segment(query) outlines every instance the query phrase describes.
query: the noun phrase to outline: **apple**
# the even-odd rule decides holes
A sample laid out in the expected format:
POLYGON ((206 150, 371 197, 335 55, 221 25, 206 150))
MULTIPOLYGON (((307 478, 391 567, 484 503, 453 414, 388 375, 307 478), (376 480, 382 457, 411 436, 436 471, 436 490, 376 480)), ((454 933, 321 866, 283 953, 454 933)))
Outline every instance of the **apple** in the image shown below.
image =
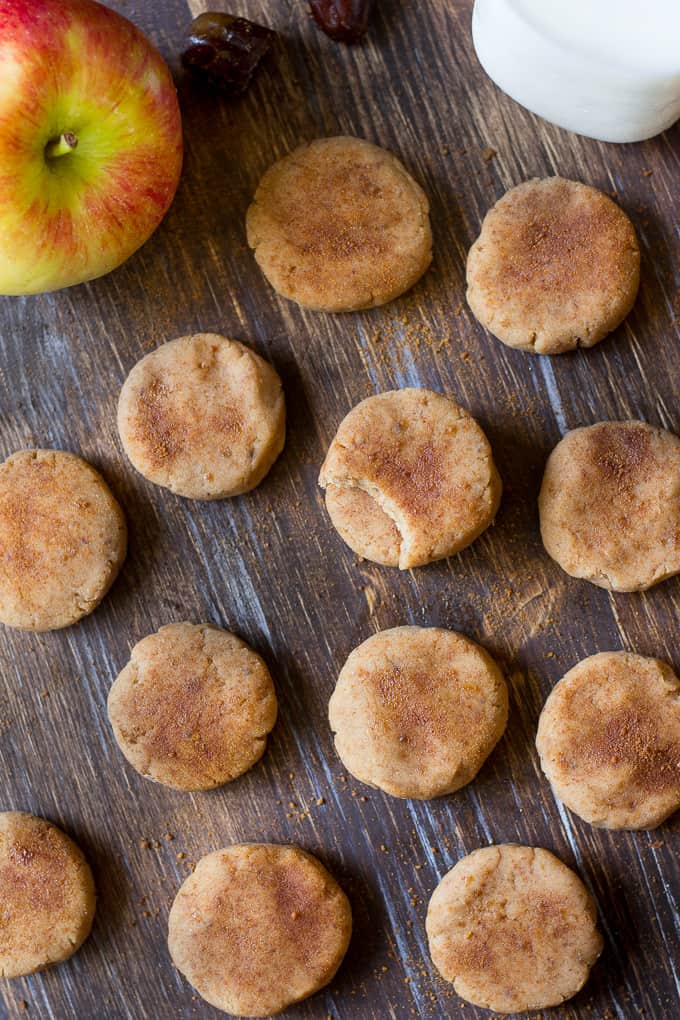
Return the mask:
POLYGON ((163 218, 175 194, 182 163, 181 121, 176 92, 168 66, 146 37, 125 18, 93 0, 0 0, 0 294, 15 295, 56 290, 95 278, 115 269, 145 242, 163 218))

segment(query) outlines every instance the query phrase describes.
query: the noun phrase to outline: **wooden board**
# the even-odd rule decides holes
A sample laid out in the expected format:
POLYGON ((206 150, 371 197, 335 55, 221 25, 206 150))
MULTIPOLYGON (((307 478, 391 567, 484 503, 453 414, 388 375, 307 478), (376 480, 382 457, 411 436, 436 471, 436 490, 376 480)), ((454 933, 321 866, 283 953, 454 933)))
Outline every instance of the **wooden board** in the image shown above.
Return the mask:
MULTIPOLYGON (((338 876, 352 899, 356 930, 346 962, 330 989, 288 1013, 296 1020, 479 1017, 485 1012, 464 1006, 432 970, 423 933, 427 899, 440 877, 463 854, 493 841, 519 841, 551 848, 582 874, 597 899, 607 946, 584 992, 548 1017, 668 1020, 679 1015, 677 820, 650 834, 596 831, 559 808, 540 772, 533 743, 538 713, 551 687, 578 659, 602 649, 632 649, 678 662, 679 579, 638 595, 613 595, 566 577, 541 549, 535 500, 546 455, 566 429, 603 419, 637 417, 680 431, 677 396, 680 284, 677 197, 680 180, 680 130, 636 146, 606 146, 551 128, 510 102, 482 73, 471 50, 469 2, 382 0, 368 42, 354 49, 334 44, 313 27, 302 0, 234 0, 231 9, 272 25, 282 34, 278 51, 245 99, 231 103, 197 93, 178 77, 186 134, 186 167, 176 203, 158 233, 127 265, 103 280, 49 297, 1 300, 1 453, 34 444, 75 450, 101 468, 126 507, 131 533, 130 554, 118 582, 98 612, 73 629, 45 635, 0 631, 0 754, 2 806, 34 811, 63 825, 83 846, 95 869, 100 901, 93 936, 71 962, 43 975, 0 985, 3 1016, 64 1020, 217 1017, 170 965, 165 945, 167 908, 193 860, 222 845, 241 840, 293 841, 318 854, 338 876), (436 244, 434 268, 410 295, 380 310, 336 317, 307 313, 275 297, 244 245, 244 212, 267 165, 305 139, 344 132, 362 135, 399 153, 430 195, 436 244), (406 574, 358 562, 330 527, 316 483, 318 468, 338 422, 358 400, 378 390, 417 384, 448 392, 477 416, 490 436, 506 490, 495 527, 452 560, 406 574), (464 259, 486 209, 506 188, 531 176, 558 173, 592 183, 615 195, 636 223, 643 247, 643 286, 634 311, 616 335, 592 350, 550 360, 510 351, 482 331, 464 304, 464 259), (433 803, 400 802, 351 781, 334 754, 325 711, 334 680, 349 651, 376 630, 404 623, 430 623, 459 629, 485 644, 502 662, 511 686, 512 710, 507 735, 473 785, 433 803), (212 329, 246 341, 274 362, 284 379, 290 419, 286 450, 265 482, 247 497, 203 506, 177 498, 138 477, 122 455, 115 428, 115 406, 122 380, 135 361, 166 338, 212 329), (133 642, 170 620, 212 621, 235 630, 263 653, 277 678, 281 718, 262 764, 227 788, 201 796, 177 794, 140 779, 123 761, 108 727, 104 699, 133 642)), ((179 40, 191 14, 184 0, 115 2, 145 29, 178 71, 179 40)))

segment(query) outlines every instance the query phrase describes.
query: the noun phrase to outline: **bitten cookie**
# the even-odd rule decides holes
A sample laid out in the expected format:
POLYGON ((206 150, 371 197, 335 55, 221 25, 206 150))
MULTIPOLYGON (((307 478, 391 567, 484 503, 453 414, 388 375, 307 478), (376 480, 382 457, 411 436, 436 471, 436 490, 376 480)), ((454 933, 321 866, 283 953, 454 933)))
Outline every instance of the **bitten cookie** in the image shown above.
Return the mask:
POLYGON ((91 871, 80 850, 66 834, 48 821, 25 813, 12 811, 0 813, 0 979, 27 975, 68 959, 77 951, 90 933, 95 910, 95 889, 91 871))
POLYGON ((428 201, 422 189, 392 154, 362 139, 344 136, 318 139, 300 147, 271 167, 263 177, 247 214, 247 239, 266 278, 279 294, 309 308, 333 312, 349 311, 384 304, 411 288, 430 265, 432 244, 428 201))
POLYGON ((243 344, 215 334, 196 334, 167 342, 140 360, 128 375, 121 392, 118 407, 118 427, 124 450, 135 468, 150 481, 188 498, 206 500, 231 497, 251 490, 261 482, 284 447, 285 435, 285 402, 280 378, 272 366, 243 344))
POLYGON ((624 652, 604 652, 582 660, 561 679, 549 696, 540 717, 536 742, 543 770, 558 799, 590 824, 613 829, 652 829, 680 808, 680 682, 670 666, 658 660, 624 652))
POLYGON ((505 731, 508 713, 508 690, 501 672, 489 654, 476 643, 457 633, 443 629, 406 626, 382 631, 362 643, 350 655, 341 672, 329 705, 329 719, 339 757, 354 777, 397 797, 426 799, 454 792, 472 780, 505 731))
POLYGON ((320 473, 319 485, 326 490, 326 505, 333 524, 343 539, 357 554, 378 563, 408 569, 454 554, 468 545, 492 522, 500 502, 501 483, 485 433, 469 414, 448 397, 423 389, 404 389, 379 394, 362 401, 344 418, 331 444, 320 473))
POLYGON ((316 858, 293 846, 242 843, 204 856, 179 890, 170 912, 168 944, 174 964, 208 1003, 236 1016, 263 1017, 275 1014, 317 992, 333 978, 348 948, 352 925, 350 904, 333 877, 316 858))
POLYGON ((271 676, 262 658, 235 635, 210 625, 171 624, 140 641, 132 650, 130 661, 112 685, 108 699, 108 712, 114 735, 124 755, 139 773, 160 783, 180 790, 201 790, 223 785, 250 769, 263 755, 268 735, 277 720, 277 701, 271 676))
POLYGON ((94 610, 112 585, 126 554, 127 532, 123 512, 101 475, 85 461, 70 453, 50 450, 23 450, 9 457, 0 467, 0 621, 11 627, 39 631, 51 630, 69 626, 94 610))
POLYGON ((579 347, 592 347, 620 324, 633 306, 639 286, 640 253, 635 230, 627 215, 607 196, 593 187, 558 177, 531 180, 511 189, 487 212, 479 236, 469 252, 467 264, 467 301, 476 318, 495 336, 509 346, 540 354, 558 354, 579 347))
POLYGON ((484 847, 461 859, 443 878, 431 897, 425 923, 432 960, 446 981, 452 982, 457 993, 472 1004, 501 1013, 516 1013, 559 1005, 577 993, 587 980, 590 969, 602 950, 603 941, 596 927, 596 905, 579 877, 547 850, 511 844, 484 847))
POLYGON ((539 498, 541 535, 547 552, 569 574, 615 591, 641 591, 680 572, 680 439, 672 433, 637 421, 601 423, 569 432, 554 449, 547 462, 539 498))

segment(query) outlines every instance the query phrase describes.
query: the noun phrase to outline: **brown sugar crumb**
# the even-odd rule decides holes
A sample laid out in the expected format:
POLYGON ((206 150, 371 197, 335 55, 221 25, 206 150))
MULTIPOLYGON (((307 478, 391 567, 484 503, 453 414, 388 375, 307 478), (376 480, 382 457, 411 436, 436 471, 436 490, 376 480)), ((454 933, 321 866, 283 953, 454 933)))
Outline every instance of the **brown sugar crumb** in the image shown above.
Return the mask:
POLYGON ((484 162, 489 163, 497 154, 496 150, 489 146, 487 146, 482 153, 482 158, 484 162))
MULTIPOLYGON (((373 349, 370 353, 370 364, 374 367, 396 368, 402 370, 412 361, 417 361, 421 355, 445 352, 451 347, 452 337, 446 325, 451 316, 448 309, 441 306, 434 309, 434 317, 439 325, 434 326, 431 321, 425 320, 420 313, 405 312, 391 320, 386 320, 367 338, 373 349)), ((461 303, 453 312, 454 318, 464 307, 461 303)))

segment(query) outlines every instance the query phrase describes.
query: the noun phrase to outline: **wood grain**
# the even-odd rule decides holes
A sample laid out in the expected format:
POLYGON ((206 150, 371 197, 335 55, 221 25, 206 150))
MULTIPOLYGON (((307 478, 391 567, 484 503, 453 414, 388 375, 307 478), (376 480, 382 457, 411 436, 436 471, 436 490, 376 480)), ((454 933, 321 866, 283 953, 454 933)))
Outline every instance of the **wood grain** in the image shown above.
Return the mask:
POLYGON ((110 277, 53 296, 0 300, 0 453, 35 444, 72 449, 100 467, 123 502, 130 522, 131 550, 119 580, 99 611, 76 627, 46 636, 0 631, 0 758, 3 806, 33 811, 60 823, 81 843, 94 867, 100 900, 93 936, 71 962, 45 974, 0 985, 2 1016, 89 1020, 218 1017, 171 967, 165 945, 167 909, 192 860, 237 839, 292 841, 318 854, 338 876, 352 899, 357 930, 346 962, 330 989, 286 1014, 300 1020, 392 1020, 487 1015, 462 1003, 432 971, 423 931, 427 899, 438 880, 461 855, 492 841, 519 841, 551 848, 581 873, 597 898, 607 947, 584 992, 546 1018, 671 1018, 680 1011, 677 820, 652 833, 610 833, 592 829, 558 807, 539 770, 533 742, 538 714, 550 688, 577 660, 598 650, 625 648, 677 661, 679 579, 638 595, 613 595, 566 577, 541 549, 535 502, 545 457, 562 433, 576 425, 631 416, 680 431, 677 396, 680 284, 677 196, 680 179, 680 129, 636 146, 603 145, 545 125, 502 95, 478 68, 470 43, 470 1, 417 3, 382 0, 368 40, 354 49, 331 43, 311 24, 303 0, 210 2, 272 25, 281 34, 277 51, 243 101, 227 103, 193 89, 179 73, 177 55, 190 13, 184 0, 112 4, 147 30, 177 71, 186 135, 186 166, 179 194, 164 224, 140 252, 110 277), (259 178, 269 164, 305 139, 343 132, 365 136, 400 155, 431 196, 436 256, 432 270, 410 295, 380 310, 334 317, 305 312, 273 295, 245 246, 243 216, 259 178), (449 393, 478 417, 490 436, 506 489, 496 525, 469 549, 449 561, 404 574, 357 561, 329 526, 315 478, 335 426, 353 404, 374 391, 419 384, 449 393), (511 684, 512 708, 508 732, 476 782, 454 796, 430 803, 400 802, 351 782, 334 754, 325 711, 335 678, 350 649, 379 628, 424 622, 459 629, 485 644, 501 661, 511 684), (506 188, 531 176, 560 172, 613 193, 636 222, 643 248, 643 285, 634 312, 614 336, 595 348, 550 360, 510 350, 482 331, 464 305, 464 259, 486 209, 506 188), (284 379, 290 416, 287 448, 265 483, 247 497, 208 505, 191 503, 145 483, 125 461, 115 429, 115 405, 122 380, 136 360, 166 338, 211 329, 250 343, 274 362, 284 379), (282 714, 263 764, 227 788, 204 795, 182 795, 145 782, 123 763, 106 722, 105 699, 134 642, 167 622, 208 620, 235 630, 265 655, 277 682, 282 714))

